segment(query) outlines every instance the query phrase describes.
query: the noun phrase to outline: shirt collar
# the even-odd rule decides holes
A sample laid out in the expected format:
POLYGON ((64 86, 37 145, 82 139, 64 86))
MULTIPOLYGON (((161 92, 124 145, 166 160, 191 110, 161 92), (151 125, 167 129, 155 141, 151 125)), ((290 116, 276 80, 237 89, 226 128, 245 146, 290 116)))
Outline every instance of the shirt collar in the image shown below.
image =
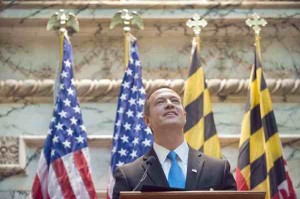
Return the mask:
POLYGON ((184 142, 174 150, 177 154, 179 158, 180 158, 183 163, 187 163, 188 161, 188 156, 189 148, 187 143, 184 139, 184 142))
MULTIPOLYGON (((156 154, 158 158, 160 163, 162 164, 164 163, 166 159, 168 154, 169 154, 170 150, 160 145, 155 142, 154 141, 153 147, 156 154)), ((187 142, 184 140, 185 141, 174 150, 180 159, 183 163, 187 163, 188 159, 188 155, 189 149, 187 142)))

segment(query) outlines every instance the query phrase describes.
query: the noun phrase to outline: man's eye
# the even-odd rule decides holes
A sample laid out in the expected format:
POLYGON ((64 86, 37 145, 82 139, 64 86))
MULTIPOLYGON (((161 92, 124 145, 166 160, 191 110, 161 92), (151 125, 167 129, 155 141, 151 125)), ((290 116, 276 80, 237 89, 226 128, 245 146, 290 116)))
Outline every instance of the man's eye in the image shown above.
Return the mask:
POLYGON ((155 103, 157 104, 162 104, 163 102, 164 101, 160 100, 155 103))
POLYGON ((175 103, 179 103, 179 100, 177 99, 173 99, 172 102, 175 103))

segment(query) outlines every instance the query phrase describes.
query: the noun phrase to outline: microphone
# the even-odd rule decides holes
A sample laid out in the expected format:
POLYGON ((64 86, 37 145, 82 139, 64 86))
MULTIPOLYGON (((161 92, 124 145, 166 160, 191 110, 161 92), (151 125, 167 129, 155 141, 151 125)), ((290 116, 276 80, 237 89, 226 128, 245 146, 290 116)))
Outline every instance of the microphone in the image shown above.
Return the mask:
POLYGON ((137 191, 136 190, 146 178, 147 176, 147 172, 150 167, 150 165, 151 167, 156 158, 153 156, 151 156, 147 159, 146 164, 147 166, 145 172, 144 172, 142 177, 138 184, 136 186, 133 190, 133 191, 137 191))

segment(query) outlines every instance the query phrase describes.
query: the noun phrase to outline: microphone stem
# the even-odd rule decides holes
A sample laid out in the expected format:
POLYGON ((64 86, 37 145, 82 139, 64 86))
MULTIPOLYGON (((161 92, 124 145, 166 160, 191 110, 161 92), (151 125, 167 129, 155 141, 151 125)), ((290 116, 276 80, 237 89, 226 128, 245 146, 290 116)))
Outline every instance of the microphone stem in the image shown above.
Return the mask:
POLYGON ((137 191, 136 190, 145 179, 147 176, 147 172, 151 165, 148 165, 141 179, 137 185, 133 190, 133 191, 137 191))

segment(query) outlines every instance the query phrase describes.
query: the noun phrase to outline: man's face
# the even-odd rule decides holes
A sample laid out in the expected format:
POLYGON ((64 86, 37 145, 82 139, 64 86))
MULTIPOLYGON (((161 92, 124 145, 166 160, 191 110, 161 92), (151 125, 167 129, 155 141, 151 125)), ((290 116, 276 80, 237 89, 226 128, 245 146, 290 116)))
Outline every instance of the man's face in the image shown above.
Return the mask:
POLYGON ((158 128, 158 131, 165 127, 174 127, 182 129, 184 127, 186 120, 186 114, 181 103, 181 100, 177 93, 170 89, 166 88, 161 88, 156 91, 152 94, 148 100, 149 100, 149 115, 145 115, 145 121, 148 126, 155 132, 158 128))

